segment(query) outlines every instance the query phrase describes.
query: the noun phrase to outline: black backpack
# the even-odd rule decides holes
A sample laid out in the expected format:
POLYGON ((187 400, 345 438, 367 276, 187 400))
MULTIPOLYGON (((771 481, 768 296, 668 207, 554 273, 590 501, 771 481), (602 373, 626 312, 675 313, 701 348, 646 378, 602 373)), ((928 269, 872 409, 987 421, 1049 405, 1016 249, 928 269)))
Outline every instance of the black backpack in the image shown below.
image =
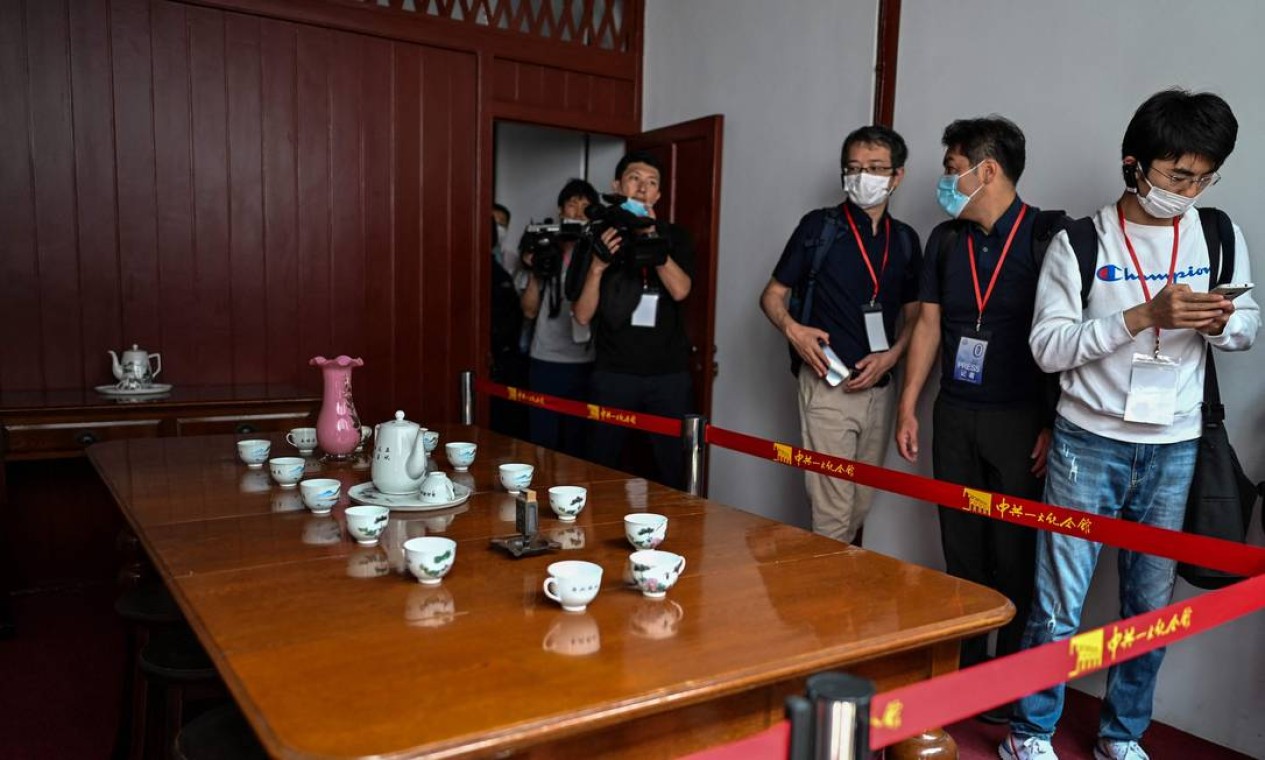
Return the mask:
MULTIPOLYGON (((824 209, 822 226, 816 235, 806 235, 802 241, 803 248, 813 248, 812 261, 808 274, 792 287, 787 307, 789 315, 798 323, 808 325, 812 317, 813 299, 817 278, 823 266, 826 255, 845 228, 839 206, 824 209)), ((791 373, 797 376, 799 369, 803 362, 794 347, 788 342, 791 373)), ((896 235, 903 241, 907 249, 911 247, 906 225, 896 222, 896 235)))

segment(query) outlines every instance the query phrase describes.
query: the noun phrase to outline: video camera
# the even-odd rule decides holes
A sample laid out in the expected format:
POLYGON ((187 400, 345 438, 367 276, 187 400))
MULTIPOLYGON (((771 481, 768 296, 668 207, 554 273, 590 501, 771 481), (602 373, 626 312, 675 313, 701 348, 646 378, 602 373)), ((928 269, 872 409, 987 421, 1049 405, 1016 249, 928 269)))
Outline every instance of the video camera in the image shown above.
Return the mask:
POLYGON ((556 222, 547 217, 543 222, 530 224, 526 228, 520 242, 520 254, 531 254, 531 263, 523 256, 524 266, 531 270, 542 280, 548 280, 561 274, 563 259, 561 243, 578 241, 587 237, 587 221, 563 219, 556 222))
POLYGON ((602 199, 606 203, 590 204, 585 212, 590 221, 586 232, 593 242, 593 251, 602 261, 615 266, 626 266, 632 268, 647 268, 663 264, 671 253, 671 242, 668 238, 660 236, 658 224, 653 218, 635 213, 630 208, 629 198, 616 194, 603 194, 602 199), (600 239, 607 229, 615 229, 621 241, 618 251, 613 254, 600 239))

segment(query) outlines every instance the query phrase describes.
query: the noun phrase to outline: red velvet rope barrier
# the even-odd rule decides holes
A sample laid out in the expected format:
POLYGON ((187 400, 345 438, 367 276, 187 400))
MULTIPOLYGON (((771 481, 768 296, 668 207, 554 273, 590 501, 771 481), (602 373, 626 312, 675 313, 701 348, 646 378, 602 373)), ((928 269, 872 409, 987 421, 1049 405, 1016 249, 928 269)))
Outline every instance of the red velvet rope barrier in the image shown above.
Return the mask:
MULTIPOLYGON (((870 749, 878 750, 921 733, 928 728, 947 725, 1042 689, 1110 667, 1161 647, 1165 647, 1265 607, 1265 574, 1192 599, 1080 633, 1067 640, 1053 642, 967 669, 876 695, 870 705, 870 749)), ((690 760, 755 760, 787 757, 788 724, 784 721, 757 735, 688 756, 690 760)))
POLYGON ((475 387, 477 391, 514 402, 573 416, 669 436, 680 436, 682 427, 680 420, 639 412, 631 411, 567 399, 495 383, 480 378, 475 380, 475 387))
POLYGON ((1265 549, 1234 542, 1154 527, 997 493, 969 488, 933 479, 832 456, 708 425, 705 434, 708 443, 804 470, 846 480, 991 518, 1095 541, 1117 547, 1244 576, 1254 576, 1265 572, 1265 549))

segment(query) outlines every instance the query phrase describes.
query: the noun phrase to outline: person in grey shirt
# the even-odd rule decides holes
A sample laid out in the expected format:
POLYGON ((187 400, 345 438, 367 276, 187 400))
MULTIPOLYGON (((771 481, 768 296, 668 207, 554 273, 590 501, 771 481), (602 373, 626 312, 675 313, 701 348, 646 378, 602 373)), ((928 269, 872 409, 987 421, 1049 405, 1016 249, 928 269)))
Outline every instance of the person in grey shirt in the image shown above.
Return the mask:
MULTIPOLYGON (((548 243, 537 250, 522 250, 522 261, 530 277, 520 299, 524 317, 537 320, 530 348, 529 386, 533 391, 577 400, 586 400, 596 352, 586 327, 579 325, 572 316, 572 303, 566 299, 563 284, 574 259, 576 241, 564 239, 543 238, 548 243)), ((529 437, 533 443, 576 456, 584 452, 587 432, 585 420, 533 407, 530 411, 529 437)), ((563 220, 586 221, 585 212, 589 205, 598 203, 598 196, 592 185, 581 179, 570 179, 558 194, 559 217, 563 220)), ((528 246, 542 245, 539 238, 528 246)))

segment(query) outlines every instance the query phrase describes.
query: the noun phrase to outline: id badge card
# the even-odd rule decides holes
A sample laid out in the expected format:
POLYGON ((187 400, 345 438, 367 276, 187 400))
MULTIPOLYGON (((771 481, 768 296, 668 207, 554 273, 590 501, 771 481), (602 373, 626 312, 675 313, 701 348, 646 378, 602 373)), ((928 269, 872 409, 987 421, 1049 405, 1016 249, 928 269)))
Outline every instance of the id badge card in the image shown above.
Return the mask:
POLYGON ((888 342, 882 306, 877 304, 870 304, 862 308, 866 333, 870 351, 874 353, 890 350, 890 346, 888 342))
POLYGON ((640 299, 632 314, 631 325, 635 327, 654 328, 656 324, 658 303, 660 296, 659 291, 646 289, 642 293, 640 299))
POLYGON ((591 325, 580 324, 573 316, 571 322, 572 341, 577 344, 585 344, 591 341, 591 325))
POLYGON ((956 353, 953 376, 955 381, 976 385, 982 384, 984 376, 984 367, 990 333, 971 330, 964 334, 960 339, 956 353))
POLYGON ((1179 361, 1164 355, 1153 356, 1136 352, 1133 357, 1130 384, 1124 412, 1124 421, 1160 425, 1170 425, 1174 419, 1177 395, 1179 361))

